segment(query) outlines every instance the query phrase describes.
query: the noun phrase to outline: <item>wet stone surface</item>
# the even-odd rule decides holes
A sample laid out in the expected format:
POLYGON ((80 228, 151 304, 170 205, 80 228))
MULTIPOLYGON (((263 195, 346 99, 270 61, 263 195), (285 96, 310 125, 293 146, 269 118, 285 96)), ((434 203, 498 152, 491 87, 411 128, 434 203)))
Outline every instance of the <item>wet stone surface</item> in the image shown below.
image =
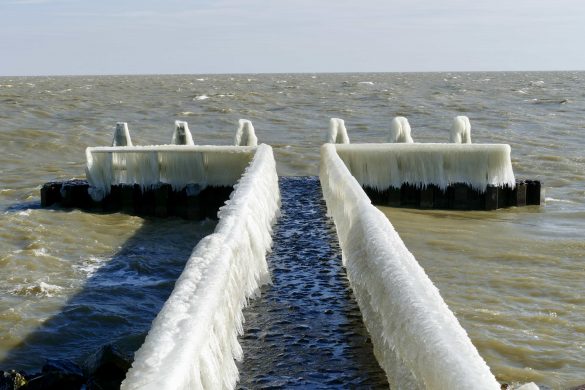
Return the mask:
POLYGON ((244 353, 244 360, 239 364, 240 378, 239 389, 284 388, 388 388, 386 377, 374 357, 371 342, 362 320, 360 312, 341 264, 341 253, 333 225, 326 216, 326 207, 323 200, 318 179, 314 177, 282 177, 280 183, 282 202, 282 215, 275 228, 273 250, 268 259, 272 275, 273 286, 264 286, 261 297, 251 301, 245 311, 244 335, 240 339, 244 353))

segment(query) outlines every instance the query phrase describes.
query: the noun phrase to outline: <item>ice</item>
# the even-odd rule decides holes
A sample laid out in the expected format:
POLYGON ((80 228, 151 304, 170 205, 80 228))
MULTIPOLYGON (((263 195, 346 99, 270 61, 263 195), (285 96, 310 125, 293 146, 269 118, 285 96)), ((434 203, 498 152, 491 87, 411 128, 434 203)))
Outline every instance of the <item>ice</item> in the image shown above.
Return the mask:
POLYGON ((201 240, 194 250, 175 286, 174 290, 155 320, 141 348, 136 352, 134 361, 121 387, 125 390, 134 389, 207 389, 234 388, 239 376, 235 361, 242 359, 242 351, 236 336, 242 333, 242 310, 248 299, 258 293, 259 286, 270 281, 265 255, 271 245, 271 230, 279 209, 280 196, 274 158, 271 147, 262 144, 258 147, 251 163, 237 184, 234 192, 219 213, 220 219, 214 233, 201 240))
POLYGON ((181 121, 177 120, 175 123, 175 129, 172 138, 171 144, 178 145, 195 145, 193 140, 192 135, 189 129, 187 121, 181 121))
POLYGON ((404 116, 398 116, 392 119, 388 142, 393 143, 412 143, 414 142, 411 136, 411 128, 408 121, 404 116))
POLYGON ((466 116, 455 116, 452 127, 450 133, 450 142, 461 144, 459 143, 471 144, 471 138, 470 134, 471 128, 469 118, 466 116))
POLYGON ((99 201, 109 193, 112 185, 123 184, 139 184, 143 190, 153 188, 163 183, 171 184, 174 190, 180 190, 187 184, 199 184, 203 187, 210 185, 221 186, 231 186, 238 180, 254 154, 255 147, 216 146, 164 145, 157 146, 93 147, 86 148, 86 176, 90 186, 90 194, 95 201, 99 201))
POLYGON ((129 132, 128 126, 126 122, 117 122, 112 143, 112 147, 123 146, 133 146, 129 132))
POLYGON ((326 142, 329 143, 345 144, 349 144, 350 142, 344 122, 344 120, 337 118, 330 118, 330 124, 326 142))
POLYGON ((238 128, 236 132, 235 139, 235 146, 256 146, 258 141, 251 121, 244 119, 240 119, 238 128))
MULTIPOLYGON (((342 260, 368 330, 373 342, 375 355, 387 375, 391 389, 500 389, 499 384, 442 298, 436 288, 404 244, 384 214, 372 205, 358 182, 352 175, 336 151, 339 145, 324 144, 321 151, 320 179, 329 214, 334 220, 342 250, 342 260)), ((418 144, 401 144, 398 146, 410 146, 418 144)))
POLYGON ((409 183, 416 186, 422 187, 432 184, 444 190, 452 183, 465 183, 482 192, 490 185, 515 187, 515 179, 511 162, 511 147, 506 144, 475 144, 389 143, 387 144, 365 144, 335 145, 338 154, 353 175, 361 185, 381 190, 391 187, 400 188, 403 183, 409 183))

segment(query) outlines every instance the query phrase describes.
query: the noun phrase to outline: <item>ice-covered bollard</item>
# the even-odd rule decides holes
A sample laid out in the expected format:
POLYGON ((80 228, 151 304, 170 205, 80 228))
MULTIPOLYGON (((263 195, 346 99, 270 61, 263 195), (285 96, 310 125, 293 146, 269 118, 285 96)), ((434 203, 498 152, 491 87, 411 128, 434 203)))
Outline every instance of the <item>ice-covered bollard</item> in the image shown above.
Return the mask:
POLYGON ((175 123, 175 129, 172 138, 171 144, 178 145, 195 145, 193 140, 192 135, 189 129, 187 121, 181 121, 177 120, 175 123))
POLYGON ((117 122, 112 143, 112 146, 133 146, 129 132, 128 126, 126 122, 117 122))
POLYGON ((346 144, 350 143, 346 128, 343 120, 338 118, 331 118, 330 123, 329 130, 327 138, 326 143, 346 144))
POLYGON ((472 144, 471 139, 470 132, 471 128, 469 118, 466 116, 455 116, 453 124, 450 133, 450 143, 463 143, 472 144))
POLYGON ((391 123, 390 131, 388 141, 390 143, 412 143, 414 142, 411 136, 411 128, 408 121, 404 116, 398 116, 394 117, 391 123))
POLYGON ((238 128, 236 132, 235 139, 235 146, 257 146, 258 141, 251 121, 244 119, 240 119, 238 128))

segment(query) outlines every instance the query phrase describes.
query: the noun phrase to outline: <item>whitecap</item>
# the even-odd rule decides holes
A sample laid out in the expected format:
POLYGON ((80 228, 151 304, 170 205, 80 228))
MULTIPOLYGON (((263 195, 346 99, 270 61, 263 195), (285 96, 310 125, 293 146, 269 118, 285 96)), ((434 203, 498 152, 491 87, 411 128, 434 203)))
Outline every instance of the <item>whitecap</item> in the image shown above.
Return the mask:
POLYGON ((197 96, 196 96, 194 100, 205 100, 210 98, 206 95, 199 95, 197 96))
POLYGON ((28 296, 47 297, 52 297, 63 289, 63 287, 46 283, 42 281, 36 284, 25 286, 20 285, 10 291, 14 295, 28 296))
POLYGON ((374 82, 370 81, 360 81, 362 82, 358 82, 358 84, 370 85, 374 85, 374 82))
POLYGON ((545 197, 545 202, 552 202, 567 203, 571 203, 569 204, 575 203, 574 201, 563 199, 559 199, 551 197, 545 197))

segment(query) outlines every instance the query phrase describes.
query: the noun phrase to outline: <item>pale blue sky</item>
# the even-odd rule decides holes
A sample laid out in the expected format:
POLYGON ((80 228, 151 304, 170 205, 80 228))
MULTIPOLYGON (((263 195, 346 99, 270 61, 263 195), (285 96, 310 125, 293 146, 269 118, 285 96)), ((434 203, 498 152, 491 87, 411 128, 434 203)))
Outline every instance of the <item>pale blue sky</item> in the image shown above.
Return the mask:
POLYGON ((0 75, 111 74, 317 72, 529 70, 585 70, 585 0, 575 0, 271 0, 0 0, 0 75))

